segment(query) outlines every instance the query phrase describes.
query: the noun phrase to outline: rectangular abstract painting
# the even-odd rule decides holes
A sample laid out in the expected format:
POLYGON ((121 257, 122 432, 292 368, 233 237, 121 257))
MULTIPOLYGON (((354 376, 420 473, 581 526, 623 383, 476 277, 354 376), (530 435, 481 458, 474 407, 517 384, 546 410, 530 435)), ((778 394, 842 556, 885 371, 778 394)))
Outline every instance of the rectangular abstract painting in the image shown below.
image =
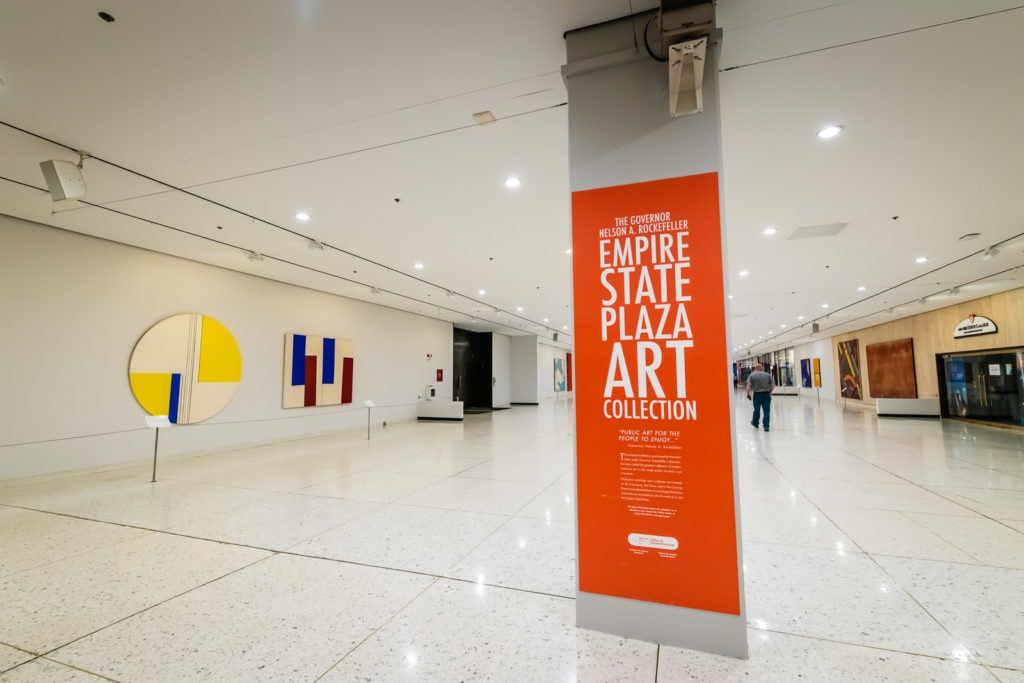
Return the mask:
POLYGON ((839 369, 841 381, 841 396, 847 398, 862 399, 861 384, 861 377, 859 363, 859 340, 853 340, 838 342, 839 369))
POLYGON ((352 392, 354 368, 354 345, 351 340, 328 337, 288 333, 285 338, 283 388, 282 407, 287 408, 346 404, 352 402, 352 392))
POLYGON ((562 358, 554 358, 554 392, 562 392, 566 391, 566 375, 562 358))
POLYGON ((807 358, 805 359, 801 359, 800 363, 801 367, 801 377, 802 387, 807 388, 812 388, 812 379, 811 360, 807 358))

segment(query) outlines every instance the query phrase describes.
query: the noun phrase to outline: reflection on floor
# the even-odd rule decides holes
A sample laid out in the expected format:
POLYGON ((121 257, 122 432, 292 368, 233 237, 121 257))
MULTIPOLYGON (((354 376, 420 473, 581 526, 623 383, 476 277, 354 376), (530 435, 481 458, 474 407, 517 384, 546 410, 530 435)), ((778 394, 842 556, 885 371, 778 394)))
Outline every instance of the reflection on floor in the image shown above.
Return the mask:
POLYGON ((992 681, 1024 683, 1024 435, 1013 431, 949 421, 890 418, 796 397, 779 397, 769 435, 751 428, 745 404, 735 402, 751 659, 738 661, 574 628, 574 522, 571 419, 565 401, 471 416, 462 423, 411 423, 392 426, 369 441, 331 436, 163 463, 157 484, 149 484, 149 463, 106 472, 0 484, 0 680, 5 681, 258 681, 992 681))

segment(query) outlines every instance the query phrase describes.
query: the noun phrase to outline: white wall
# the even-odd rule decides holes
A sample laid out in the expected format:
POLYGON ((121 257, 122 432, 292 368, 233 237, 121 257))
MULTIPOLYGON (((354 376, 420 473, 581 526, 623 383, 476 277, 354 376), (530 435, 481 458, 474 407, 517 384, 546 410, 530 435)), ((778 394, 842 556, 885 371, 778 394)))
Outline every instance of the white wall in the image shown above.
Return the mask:
POLYGON ((538 386, 538 349, 537 336, 515 336, 510 338, 511 372, 511 394, 510 399, 512 403, 535 404, 539 403, 538 386))
POLYGON ((836 400, 835 388, 836 384, 835 375, 835 363, 832 357, 832 346, 831 339, 826 337, 813 342, 796 346, 794 350, 796 359, 796 376, 800 387, 799 392, 801 396, 809 396, 832 400, 836 400), (809 388, 803 388, 800 366, 802 359, 812 359, 819 358, 820 362, 822 386, 819 390, 813 387, 809 388))
POLYGON ((511 373, 510 340, 508 336, 492 332, 492 407, 497 408, 510 408, 511 384, 511 373))
POLYGON ((351 428, 366 428, 365 398, 375 400, 374 423, 415 419, 415 402, 426 384, 434 383, 440 395, 451 394, 452 326, 447 323, 72 233, 0 215, 0 355, 4 360, 0 410, 0 479, 151 458, 154 434, 143 427, 145 414, 130 392, 127 367, 135 343, 150 326, 173 314, 192 311, 215 317, 232 332, 243 354, 243 378, 236 395, 224 410, 204 423, 160 430, 160 453, 167 455, 203 451, 351 428), (283 337, 287 331, 353 339, 356 353, 352 406, 281 409, 283 337), (445 369, 445 383, 435 383, 436 367, 445 369))

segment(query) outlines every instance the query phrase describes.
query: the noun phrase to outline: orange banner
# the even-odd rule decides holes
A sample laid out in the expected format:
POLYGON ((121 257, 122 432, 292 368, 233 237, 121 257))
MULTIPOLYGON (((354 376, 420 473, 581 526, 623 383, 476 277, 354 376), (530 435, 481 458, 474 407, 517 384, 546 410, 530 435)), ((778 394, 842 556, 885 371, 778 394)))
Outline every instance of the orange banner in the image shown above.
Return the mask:
POLYGON ((718 173, 712 173, 576 192, 572 196, 573 236, 579 582, 581 591, 738 615, 740 604, 732 460, 729 370, 725 325, 718 173))

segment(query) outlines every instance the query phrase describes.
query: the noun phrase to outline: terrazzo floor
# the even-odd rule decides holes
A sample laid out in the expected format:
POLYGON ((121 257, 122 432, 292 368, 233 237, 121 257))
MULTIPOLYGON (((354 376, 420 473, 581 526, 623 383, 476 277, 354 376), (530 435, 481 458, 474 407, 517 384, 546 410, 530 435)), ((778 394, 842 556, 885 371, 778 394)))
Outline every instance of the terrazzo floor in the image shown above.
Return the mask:
POLYGON ((150 464, 0 483, 0 681, 639 681, 948 681, 1024 683, 1024 432, 947 421, 877 417, 867 410, 795 397, 775 397, 771 434, 752 429, 744 402, 735 401, 750 658, 738 660, 617 637, 574 627, 574 521, 571 404, 562 401, 470 416, 462 423, 405 423, 377 431, 372 440, 341 434, 161 463, 157 484, 150 483, 150 464))

